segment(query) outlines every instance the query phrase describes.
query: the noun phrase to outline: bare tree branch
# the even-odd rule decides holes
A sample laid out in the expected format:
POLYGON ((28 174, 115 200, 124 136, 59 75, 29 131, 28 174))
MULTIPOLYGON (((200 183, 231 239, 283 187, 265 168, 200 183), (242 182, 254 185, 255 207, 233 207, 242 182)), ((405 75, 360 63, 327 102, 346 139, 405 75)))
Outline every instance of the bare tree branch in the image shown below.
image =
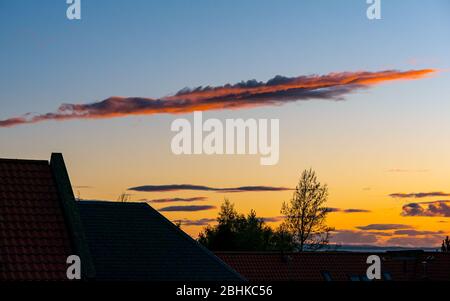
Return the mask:
POLYGON ((306 247, 310 249, 316 250, 328 244, 330 233, 333 229, 326 225, 326 219, 328 211, 325 205, 328 195, 328 189, 327 185, 323 185, 319 182, 315 173, 312 169, 304 171, 301 176, 292 198, 289 202, 283 202, 281 213, 286 216, 285 224, 285 228, 289 230, 298 244, 299 251, 304 251, 306 247))

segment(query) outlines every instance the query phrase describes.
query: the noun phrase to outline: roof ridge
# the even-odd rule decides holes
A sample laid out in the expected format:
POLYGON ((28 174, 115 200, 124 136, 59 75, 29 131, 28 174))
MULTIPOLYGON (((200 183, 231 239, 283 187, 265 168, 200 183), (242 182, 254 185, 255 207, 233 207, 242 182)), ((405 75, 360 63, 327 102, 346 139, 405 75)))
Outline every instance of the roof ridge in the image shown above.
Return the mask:
POLYGON ((52 153, 50 163, 51 170, 56 187, 61 208, 65 217, 64 221, 70 232, 74 249, 83 261, 82 272, 85 277, 91 278, 95 277, 95 270, 85 235, 80 216, 73 192, 72 186, 70 180, 63 156, 61 153, 52 153))
POLYGON ((48 160, 36 159, 25 159, 7 158, 0 158, 0 162, 4 162, 25 163, 34 163, 45 164, 49 165, 49 161, 48 160))
POLYGON ((245 280, 245 278, 230 266, 217 256, 211 251, 187 234, 174 224, 158 211, 147 203, 141 203, 144 205, 161 217, 163 221, 171 227, 175 229, 178 234, 190 243, 202 249, 208 256, 228 270, 230 272, 243 280, 245 280))

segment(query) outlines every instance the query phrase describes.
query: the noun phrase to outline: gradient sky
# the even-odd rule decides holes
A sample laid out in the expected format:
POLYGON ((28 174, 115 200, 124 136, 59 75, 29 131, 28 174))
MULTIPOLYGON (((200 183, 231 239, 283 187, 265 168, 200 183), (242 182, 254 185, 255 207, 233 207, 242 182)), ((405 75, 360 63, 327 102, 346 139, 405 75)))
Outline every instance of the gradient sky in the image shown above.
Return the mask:
MULTIPOLYGON (((216 86, 254 79, 264 82, 277 75, 291 77, 332 72, 437 69, 437 74, 419 80, 388 82, 347 95, 345 101, 315 100, 233 111, 219 110, 204 112, 205 118, 280 118, 280 162, 274 166, 259 166, 259 156, 174 156, 170 149, 170 123, 179 116, 191 119, 193 114, 140 116, 97 120, 52 121, 0 129, 0 157, 47 159, 51 152, 63 152, 75 191, 84 199, 114 200, 129 188, 144 185, 193 184, 219 188, 249 186, 295 187, 302 170, 312 167, 330 188, 329 207, 343 209, 363 209, 371 212, 334 212, 329 215, 328 223, 340 231, 335 236, 335 242, 414 246, 435 246, 450 230, 450 211, 444 201, 449 200, 450 140, 447 136, 450 131, 450 17, 450 3, 446 0, 420 1, 382 1, 382 20, 371 21, 366 18, 366 0, 339 1, 259 0, 235 1, 130 1, 82 0, 82 21, 66 20, 64 0, 40 1, 0 0, 0 120, 30 112, 38 114, 55 111, 62 103, 86 104, 113 96, 158 98, 172 95, 184 87, 216 86), (388 196, 393 193, 416 193, 420 192, 445 192, 419 198, 409 195, 402 198, 388 196), (422 209, 408 212, 416 216, 401 216, 403 205, 420 202, 436 202, 405 207, 422 209)), ((166 202, 151 203, 156 208, 175 206, 204 206, 207 210, 184 212, 162 211, 170 219, 202 220, 214 218, 224 197, 230 198, 239 211, 247 212, 253 207, 261 217, 278 217, 281 203, 291 197, 292 191, 254 192, 189 191, 129 192, 132 201, 161 199, 206 197, 185 202, 166 202)), ((182 226, 193 237, 201 230, 201 226, 182 226)))

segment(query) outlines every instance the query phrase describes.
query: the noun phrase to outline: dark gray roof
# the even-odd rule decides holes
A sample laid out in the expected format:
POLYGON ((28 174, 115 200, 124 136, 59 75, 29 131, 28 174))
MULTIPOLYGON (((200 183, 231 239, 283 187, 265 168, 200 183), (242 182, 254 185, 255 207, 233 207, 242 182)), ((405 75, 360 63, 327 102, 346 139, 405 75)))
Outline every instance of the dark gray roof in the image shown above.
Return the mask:
POLYGON ((116 280, 199 281, 242 280, 241 276, 217 257, 175 226, 158 212, 147 204, 143 203, 127 203, 111 202, 82 201, 77 202, 89 249, 94 263, 96 274, 95 279, 116 280))

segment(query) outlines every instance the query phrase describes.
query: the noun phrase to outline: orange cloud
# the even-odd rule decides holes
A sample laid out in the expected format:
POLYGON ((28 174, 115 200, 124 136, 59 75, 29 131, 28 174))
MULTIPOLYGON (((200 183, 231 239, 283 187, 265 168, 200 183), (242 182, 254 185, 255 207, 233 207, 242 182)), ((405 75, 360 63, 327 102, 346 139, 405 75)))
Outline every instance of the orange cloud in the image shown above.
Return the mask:
POLYGON ((318 99, 343 100, 344 96, 356 90, 389 81, 406 80, 415 80, 423 78, 435 72, 434 68, 418 70, 402 71, 392 70, 376 72, 350 72, 332 73, 325 75, 318 75, 291 77, 278 76, 266 82, 259 82, 255 80, 216 87, 200 87, 193 89, 184 89, 172 96, 161 98, 127 97, 120 97, 114 96, 98 102, 87 104, 63 104, 57 111, 40 115, 33 115, 29 114, 0 121, 0 127, 10 127, 22 124, 34 123, 49 120, 89 119, 123 117, 133 115, 171 114, 187 113, 198 111, 250 108, 260 106, 281 105, 285 103, 296 101, 318 99))

